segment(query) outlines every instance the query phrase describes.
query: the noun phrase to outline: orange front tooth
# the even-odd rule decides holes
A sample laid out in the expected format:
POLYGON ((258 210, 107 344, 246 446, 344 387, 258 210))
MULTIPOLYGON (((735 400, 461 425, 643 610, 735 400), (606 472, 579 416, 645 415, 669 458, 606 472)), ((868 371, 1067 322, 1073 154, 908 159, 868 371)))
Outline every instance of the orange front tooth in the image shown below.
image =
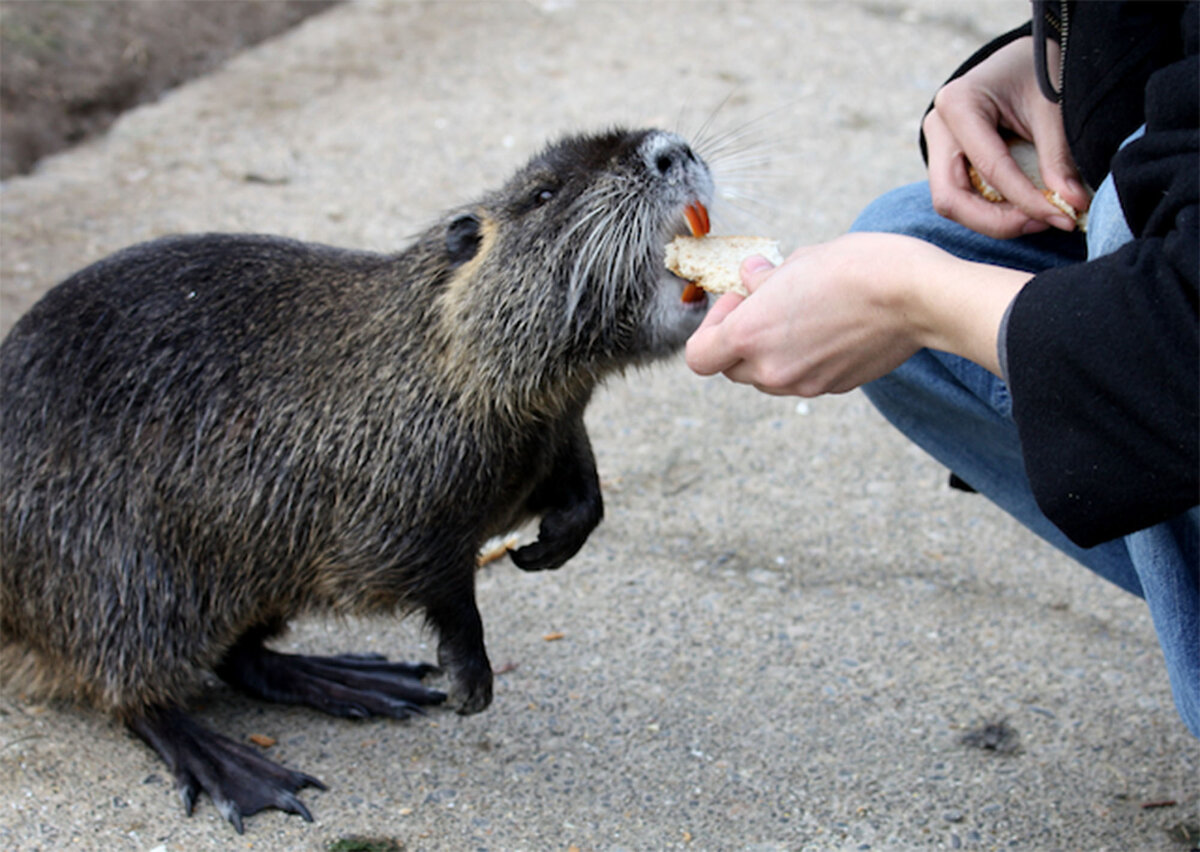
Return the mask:
POLYGON ((701 213, 696 209, 698 205, 688 205, 685 209, 685 216, 689 228, 693 237, 699 237, 704 236, 706 232, 703 227, 704 221, 701 213))
POLYGON ((703 235, 707 235, 710 230, 710 222, 708 212, 706 208, 701 202, 697 201, 694 205, 697 209, 700 215, 702 222, 702 231, 703 235))

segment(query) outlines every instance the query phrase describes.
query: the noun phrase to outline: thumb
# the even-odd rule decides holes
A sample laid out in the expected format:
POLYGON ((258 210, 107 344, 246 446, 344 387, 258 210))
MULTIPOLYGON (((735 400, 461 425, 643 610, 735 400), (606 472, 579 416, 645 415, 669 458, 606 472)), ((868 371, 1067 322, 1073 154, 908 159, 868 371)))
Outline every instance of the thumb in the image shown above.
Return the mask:
POLYGON ((752 255, 743 261, 740 268, 741 281, 749 293, 754 293, 768 276, 774 271, 775 267, 771 262, 761 255, 752 255))
POLYGON ((1072 157, 1067 149, 1044 152, 1038 147, 1038 167, 1045 185, 1056 192, 1076 210, 1086 210, 1090 203, 1090 195, 1084 187, 1080 179, 1072 157))
MULTIPOLYGON (((1091 198, 1080 178, 1063 128, 1061 116, 1055 111, 1048 114, 1040 116, 1033 126, 1033 142, 1037 152, 1038 168, 1045 186, 1059 193, 1061 197, 1078 210, 1087 209, 1091 198)), ((1051 105, 1052 109, 1057 110, 1056 105, 1051 105)))

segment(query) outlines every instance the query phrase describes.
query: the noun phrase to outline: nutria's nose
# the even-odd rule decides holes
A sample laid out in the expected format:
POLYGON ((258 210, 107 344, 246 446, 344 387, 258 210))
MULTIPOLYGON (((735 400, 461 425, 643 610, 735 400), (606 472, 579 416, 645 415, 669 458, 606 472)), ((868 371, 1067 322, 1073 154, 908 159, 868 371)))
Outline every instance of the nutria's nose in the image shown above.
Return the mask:
POLYGON ((674 134, 657 132, 647 137, 642 144, 642 154, 648 169, 654 174, 667 178, 671 177, 673 172, 678 172, 685 168, 687 164, 696 162, 696 156, 684 139, 674 134))

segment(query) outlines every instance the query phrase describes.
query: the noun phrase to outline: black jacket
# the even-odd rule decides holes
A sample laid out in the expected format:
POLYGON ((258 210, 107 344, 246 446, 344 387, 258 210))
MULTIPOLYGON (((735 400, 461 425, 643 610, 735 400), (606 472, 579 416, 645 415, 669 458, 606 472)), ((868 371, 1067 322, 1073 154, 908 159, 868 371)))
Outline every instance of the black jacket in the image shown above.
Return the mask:
MULTIPOLYGON (((1068 142, 1082 177, 1096 187, 1110 171, 1134 239, 1108 256, 1039 273, 1023 288, 1010 309, 1005 343, 1009 386, 1027 470, 1036 499, 1047 516, 1076 543, 1086 547, 1166 520, 1200 503, 1200 335, 1196 290, 1200 273, 1200 69, 1197 3, 1034 3, 1034 14, 1051 23, 1044 31, 1062 41, 1062 69, 1046 69, 1055 89, 1061 81, 1061 101, 1068 142), (1144 122, 1147 134, 1118 153, 1119 144, 1144 122)), ((980 49, 954 77, 1030 30, 1028 24, 980 49)))

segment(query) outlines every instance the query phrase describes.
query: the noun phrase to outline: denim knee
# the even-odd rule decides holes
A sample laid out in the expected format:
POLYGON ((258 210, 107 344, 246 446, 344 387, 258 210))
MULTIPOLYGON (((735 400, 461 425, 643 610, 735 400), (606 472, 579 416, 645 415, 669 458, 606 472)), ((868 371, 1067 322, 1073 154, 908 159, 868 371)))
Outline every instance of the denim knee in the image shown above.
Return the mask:
POLYGON ((920 182, 898 187, 875 199, 861 212, 851 226, 849 231, 895 233, 920 236, 928 229, 928 225, 918 224, 925 218, 932 215, 945 222, 933 209, 927 182, 920 182))
POLYGON ((1076 232, 1064 232, 1054 229, 1021 238, 1002 240, 983 235, 937 213, 933 207, 928 182, 919 182, 897 188, 877 198, 864 209, 853 223, 850 230, 899 234, 921 239, 963 259, 1035 272, 1065 264, 1082 262, 1088 257, 1085 237, 1076 232))

